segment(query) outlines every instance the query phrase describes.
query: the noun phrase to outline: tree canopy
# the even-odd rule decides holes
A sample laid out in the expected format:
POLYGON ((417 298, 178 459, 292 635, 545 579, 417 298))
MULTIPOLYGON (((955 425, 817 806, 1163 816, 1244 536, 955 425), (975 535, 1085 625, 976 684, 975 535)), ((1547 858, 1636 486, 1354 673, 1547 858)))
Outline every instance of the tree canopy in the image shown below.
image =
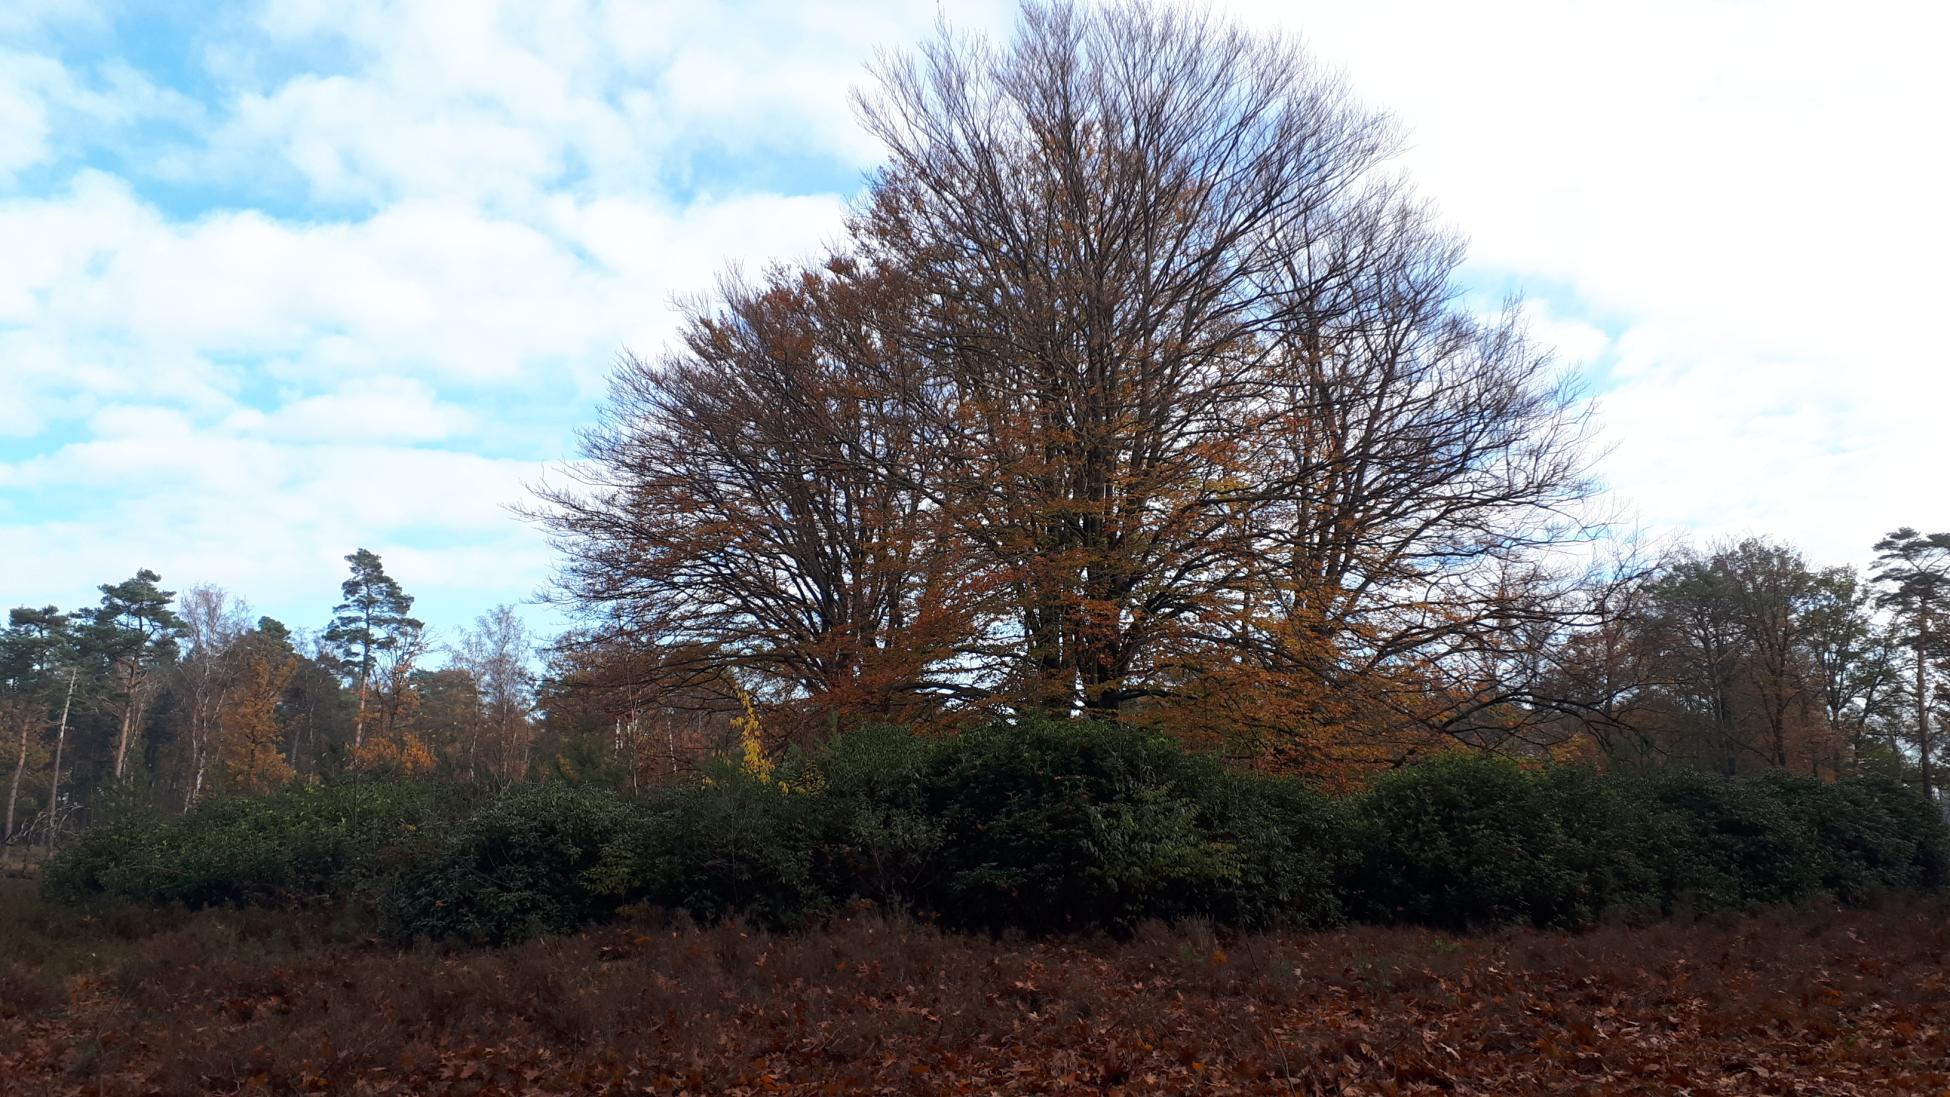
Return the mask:
POLYGON ((860 113, 887 153, 843 239, 821 265, 736 280, 693 309, 681 344, 661 359, 624 361, 575 485, 545 492, 536 512, 568 557, 560 592, 591 620, 590 642, 630 645, 636 677, 668 692, 745 676, 814 713, 941 719, 976 711, 1086 712, 1191 725, 1219 722, 1280 732, 1357 726, 1373 737, 1466 726, 1513 691, 1483 680, 1485 652, 1510 653, 1524 622, 1560 622, 1579 612, 1555 549, 1588 535, 1584 407, 1509 306, 1485 316, 1466 303, 1453 277, 1463 251, 1388 167, 1396 130, 1290 43, 1171 6, 1031 4, 1006 44, 953 33, 880 65, 860 113))

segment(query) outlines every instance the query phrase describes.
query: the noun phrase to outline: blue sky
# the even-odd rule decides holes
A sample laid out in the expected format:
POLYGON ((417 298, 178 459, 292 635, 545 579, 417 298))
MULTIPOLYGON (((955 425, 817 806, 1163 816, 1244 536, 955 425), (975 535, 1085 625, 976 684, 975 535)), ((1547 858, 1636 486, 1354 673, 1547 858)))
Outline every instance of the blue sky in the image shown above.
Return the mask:
MULTIPOLYGON (((830 237, 875 153, 846 104, 874 50, 928 34, 936 4, 274 0, 226 5, 7 0, 0 11, 0 593, 9 604, 90 602, 94 586, 152 566, 173 586, 212 581, 298 627, 323 624, 351 549, 373 548, 448 634, 493 603, 527 599, 547 577, 547 546, 505 510, 572 449, 620 349, 654 353, 672 332, 672 297, 706 290, 723 267, 805 255, 830 237)), ((1935 445, 1950 389, 1938 326, 1950 242, 1941 133, 1950 84, 1933 52, 1949 30, 1941 6, 1692 0, 1620 6, 1547 3, 1237 3, 1215 4, 1251 24, 1295 30, 1369 100, 1398 114, 1411 139, 1400 166, 1472 244, 1469 284, 1487 300, 1522 290, 1535 332, 1590 378, 1607 453, 1599 467, 1625 511, 1652 532, 1677 536, 1779 535, 1823 562, 1857 560, 1891 526, 1950 527, 1935 445)), ((942 2, 938 10, 959 25, 1006 28, 1007 4, 942 2)))

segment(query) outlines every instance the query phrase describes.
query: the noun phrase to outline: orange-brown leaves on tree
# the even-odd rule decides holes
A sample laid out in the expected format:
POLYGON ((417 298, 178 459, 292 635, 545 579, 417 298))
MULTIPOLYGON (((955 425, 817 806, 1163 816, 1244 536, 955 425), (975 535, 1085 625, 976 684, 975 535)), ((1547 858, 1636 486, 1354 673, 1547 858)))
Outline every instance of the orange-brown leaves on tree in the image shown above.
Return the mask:
POLYGON ((727 286, 721 308, 692 316, 683 353, 656 365, 632 360, 616 377, 610 428, 590 436, 598 467, 580 493, 554 492, 548 517, 573 554, 568 583, 580 600, 611 607, 610 632, 650 638, 657 656, 635 662, 667 688, 736 668, 784 685, 819 708, 891 718, 912 714, 971 629, 984 577, 955 547, 954 516, 939 506, 928 485, 936 454, 921 444, 914 419, 899 404, 908 361, 893 353, 872 312, 890 305, 884 279, 841 266, 831 274, 776 272, 758 287, 727 286))
POLYGON ((299 664, 296 656, 262 641, 250 644, 219 712, 219 735, 216 752, 227 784, 234 791, 250 794, 264 794, 290 781, 295 772, 283 749, 284 727, 277 707, 299 664))
POLYGON ((884 66, 862 114, 889 154, 834 256, 815 269, 774 271, 757 284, 730 282, 693 313, 679 348, 659 361, 625 360, 575 488, 544 492, 539 515, 571 557, 561 593, 591 615, 591 632, 656 669, 662 690, 726 672, 769 686, 775 703, 819 719, 941 722, 992 709, 1160 720, 1196 737, 1218 707, 1267 710, 1251 726, 1319 740, 1381 730, 1381 757, 1399 761, 1395 737, 1504 724, 1542 680, 1530 670, 1551 629, 1512 630, 1510 621, 1570 623, 1580 609, 1571 578, 1536 563, 1542 552, 1584 532, 1576 514, 1588 491, 1579 404, 1524 335, 1517 311, 1486 320, 1458 303, 1453 278, 1462 250, 1384 168, 1395 134, 1289 45, 1170 7, 1036 8, 1013 41, 991 50, 954 36, 884 66), (1487 650, 1505 679, 1480 688, 1487 650))

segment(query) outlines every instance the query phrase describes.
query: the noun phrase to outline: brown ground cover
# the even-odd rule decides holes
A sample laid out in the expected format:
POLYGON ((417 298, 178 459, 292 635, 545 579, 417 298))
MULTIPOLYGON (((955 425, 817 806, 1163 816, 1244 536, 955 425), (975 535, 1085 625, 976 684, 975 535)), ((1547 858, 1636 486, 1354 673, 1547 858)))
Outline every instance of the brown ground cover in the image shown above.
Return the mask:
POLYGON ((732 1093, 1877 1094, 1950 1093, 1950 904, 1908 901, 1863 911, 1808 909, 1563 936, 1522 932, 1462 938, 1415 930, 1358 928, 1318 934, 1218 937, 1194 927, 1147 927, 1130 940, 994 941, 868 914, 788 937, 641 918, 590 933, 493 951, 400 950, 358 938, 350 926, 260 912, 159 915, 127 910, 82 919, 40 905, 21 881, 0 881, 0 1092, 15 1094, 365 1093, 378 1094, 732 1093))

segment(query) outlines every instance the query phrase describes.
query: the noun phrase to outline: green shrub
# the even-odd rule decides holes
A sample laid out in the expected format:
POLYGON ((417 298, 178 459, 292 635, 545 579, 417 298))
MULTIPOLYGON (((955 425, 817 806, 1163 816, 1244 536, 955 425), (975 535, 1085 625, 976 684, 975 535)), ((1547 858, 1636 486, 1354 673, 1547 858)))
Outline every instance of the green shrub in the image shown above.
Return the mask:
POLYGON ((1874 863, 1886 883, 1896 887, 1935 891, 1950 886, 1950 820, 1940 808, 1894 778, 1870 777, 1840 783, 1853 802, 1878 812, 1883 820, 1883 833, 1890 836, 1875 847, 1874 863))
MULTIPOLYGON (((262 797, 214 799, 173 820, 150 811, 125 811, 79 836, 51 865, 46 886, 50 896, 72 900, 99 895, 200 907, 216 905, 293 905, 312 901, 373 898, 389 875, 425 856, 439 827, 441 797, 459 797, 457 790, 429 782, 365 777, 340 779, 313 785, 294 785, 262 797)), ((464 812, 464 806, 448 805, 448 813, 464 812)))
POLYGON ((1354 855, 1344 885, 1358 917, 1378 921, 1403 921, 1454 929, 1520 924, 1566 929, 1585 927, 1612 909, 1632 909, 1635 896, 1647 892, 1655 877, 1640 853, 1651 828, 1639 803, 1602 779, 1577 769, 1530 772, 1500 757, 1459 753, 1438 758, 1382 777, 1352 804, 1354 855))
POLYGON ((1539 795, 1544 799, 1544 809, 1555 817, 1567 840, 1557 851, 1575 887, 1564 895, 1573 901, 1532 919, 1536 924, 1560 928, 1586 928, 1602 918, 1643 922, 1663 914, 1657 847, 1662 838, 1656 811, 1640 786, 1600 774, 1585 766, 1552 766, 1536 774, 1539 795))
POLYGON ((1618 778, 1575 767, 1525 768, 1504 759, 1457 752, 1385 776, 1355 796, 1326 798, 1296 779, 1232 772, 1154 732, 1092 721, 1025 720, 938 739, 891 727, 852 731, 780 764, 776 779, 760 779, 727 761, 699 780, 630 797, 589 784, 536 784, 510 790, 365 775, 288 788, 261 798, 211 801, 176 819, 124 803, 66 849, 46 874, 44 893, 55 900, 281 907, 344 901, 348 918, 380 915, 397 935, 495 943, 575 929, 633 901, 780 928, 803 926, 858 898, 987 931, 1125 930, 1144 918, 1200 918, 1242 928, 1317 926, 1353 919, 1466 929, 1518 924, 1567 929, 1673 911, 1738 910, 1823 896, 1856 903, 1890 890, 1942 888, 1950 879, 1950 829, 1932 806, 1896 782, 1872 777, 1830 784, 1782 775, 1740 781, 1694 773, 1618 778))
POLYGON ((1658 815, 1659 837, 1656 847, 1663 884, 1663 906, 1668 912, 1680 908, 1703 912, 1748 909, 1760 905, 1791 902, 1820 893, 1825 855, 1806 816, 1788 805, 1786 786, 1693 773, 1675 773, 1653 779, 1649 789, 1658 815))
POLYGON ((949 745, 943 740, 920 736, 897 726, 877 726, 844 733, 829 740, 811 758, 801 782, 818 797, 818 837, 815 866, 820 888, 833 897, 861 897, 891 909, 907 908, 940 886, 940 855, 946 840, 946 829, 930 807, 926 780, 931 767, 949 745))
POLYGON ((820 833, 817 794, 784 787, 777 781, 759 779, 728 763, 714 769, 703 782, 660 790, 642 803, 613 865, 612 887, 631 899, 686 911, 703 921, 738 916, 769 927, 786 928, 801 925, 833 908, 833 897, 816 886, 813 849, 820 833))
POLYGON ((109 815, 63 845, 57 857, 46 867, 42 882, 42 895, 54 901, 76 903, 99 897, 115 897, 157 902, 158 882, 165 870, 158 840, 161 830, 172 824, 158 812, 126 810, 109 815))
POLYGON ((950 924, 1037 932, 1096 927, 1125 928, 1144 918, 1175 915, 1211 888, 1239 878, 1242 858, 1239 848, 1209 831, 1206 804, 1222 774, 1215 760, 1189 753, 1158 733, 1087 721, 1027 721, 986 727, 961 736, 933 759, 924 776, 928 813, 944 829, 941 882, 930 898, 934 911, 950 924))
POLYGON ((1773 796, 1811 835, 1821 890, 1845 902, 1856 903, 1890 890, 1938 888, 1945 882, 1950 855, 1950 828, 1922 797, 1897 782, 1883 778, 1848 779, 1830 784, 1806 778, 1775 774, 1760 778, 1760 789, 1773 796))
POLYGON ((1199 914, 1219 924, 1245 928, 1320 927, 1343 922, 1346 913, 1338 881, 1349 857, 1346 805, 1315 791, 1297 779, 1252 774, 1228 774, 1208 788, 1202 799, 1207 822, 1213 834, 1234 849, 1236 870, 1187 895, 1174 914, 1199 914))
POLYGON ((629 806, 612 791, 545 783, 523 788, 484 804, 456 828, 430 862, 401 876, 394 890, 391 912, 396 933, 407 938, 427 937, 490 944, 510 943, 540 934, 570 932, 612 912, 622 899, 611 872, 612 851, 629 824, 629 806))

